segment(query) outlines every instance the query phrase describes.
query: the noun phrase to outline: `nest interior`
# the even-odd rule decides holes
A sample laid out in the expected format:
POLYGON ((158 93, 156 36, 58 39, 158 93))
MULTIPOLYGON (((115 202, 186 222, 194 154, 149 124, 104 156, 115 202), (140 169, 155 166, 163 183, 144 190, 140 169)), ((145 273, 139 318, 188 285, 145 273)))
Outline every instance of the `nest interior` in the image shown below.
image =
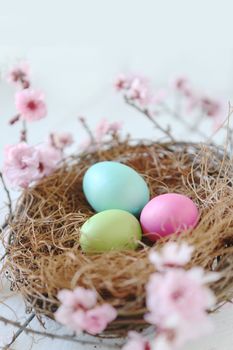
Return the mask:
POLYGON ((184 240, 196 247, 190 265, 199 265, 208 270, 221 270, 222 278, 212 286, 219 302, 228 300, 233 295, 233 211, 232 162, 223 151, 209 145, 178 143, 137 143, 123 142, 94 153, 71 157, 65 161, 55 173, 44 179, 32 188, 25 190, 19 200, 10 226, 11 244, 7 246, 8 256, 5 266, 12 283, 12 288, 17 289, 28 303, 39 313, 52 317, 58 305, 57 292, 62 288, 74 289, 77 285, 97 290, 100 303, 108 302, 118 309, 119 318, 107 330, 117 336, 120 331, 144 325, 143 316, 145 312, 145 285, 154 269, 148 260, 148 250, 160 248, 167 240, 184 240), (161 239, 152 246, 144 242, 137 251, 108 252, 103 254, 87 255, 81 252, 79 241, 79 230, 82 225, 94 212, 85 199, 82 189, 82 180, 85 172, 91 164, 104 160, 117 160, 130 166, 140 173, 149 185, 151 196, 169 192, 184 193, 196 202, 200 210, 200 220, 193 232, 184 232, 179 235, 172 235, 166 239, 161 239))

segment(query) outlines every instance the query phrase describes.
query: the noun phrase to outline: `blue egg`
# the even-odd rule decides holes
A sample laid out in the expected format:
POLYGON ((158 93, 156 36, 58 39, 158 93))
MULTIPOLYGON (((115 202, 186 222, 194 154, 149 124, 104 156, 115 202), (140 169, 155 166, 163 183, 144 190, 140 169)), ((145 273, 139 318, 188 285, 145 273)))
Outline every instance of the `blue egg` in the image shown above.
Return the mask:
POLYGON ((98 212, 110 209, 119 209, 127 211, 136 216, 140 215, 140 213, 149 200, 149 189, 144 179, 132 168, 121 163, 112 161, 104 161, 95 164, 88 169, 84 176, 83 183, 83 191, 90 205, 98 212))

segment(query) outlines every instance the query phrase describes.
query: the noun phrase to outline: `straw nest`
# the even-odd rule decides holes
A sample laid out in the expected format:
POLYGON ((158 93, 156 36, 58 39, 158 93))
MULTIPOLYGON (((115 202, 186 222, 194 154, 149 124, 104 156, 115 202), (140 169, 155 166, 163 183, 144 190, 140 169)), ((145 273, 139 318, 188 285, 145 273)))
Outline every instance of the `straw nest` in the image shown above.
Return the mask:
POLYGON ((108 302, 118 309, 119 318, 109 326, 106 334, 116 336, 123 334, 129 329, 139 329, 145 326, 143 315, 146 311, 145 306, 145 285, 154 269, 148 260, 148 252, 152 249, 159 249, 167 240, 162 238, 153 247, 144 241, 137 251, 108 252, 103 254, 89 255, 82 253, 79 242, 79 230, 82 225, 94 212, 85 199, 82 189, 82 179, 85 172, 91 164, 104 160, 113 160, 120 161, 132 167, 142 175, 149 185, 151 197, 162 193, 173 192, 185 194, 194 200, 200 209, 200 220, 196 228, 191 232, 185 232, 177 236, 170 236, 169 240, 184 240, 195 246, 195 252, 190 265, 199 265, 208 270, 221 270, 222 278, 212 286, 220 303, 228 300, 233 295, 233 212, 232 163, 224 151, 209 145, 178 143, 168 143, 124 142, 101 149, 97 152, 68 158, 54 174, 44 179, 33 187, 24 191, 18 202, 9 230, 11 237, 11 244, 7 247, 8 255, 5 267, 14 289, 19 290, 27 303, 34 308, 37 313, 51 317, 58 306, 57 293, 62 288, 74 289, 77 285, 97 290, 100 303, 108 302))

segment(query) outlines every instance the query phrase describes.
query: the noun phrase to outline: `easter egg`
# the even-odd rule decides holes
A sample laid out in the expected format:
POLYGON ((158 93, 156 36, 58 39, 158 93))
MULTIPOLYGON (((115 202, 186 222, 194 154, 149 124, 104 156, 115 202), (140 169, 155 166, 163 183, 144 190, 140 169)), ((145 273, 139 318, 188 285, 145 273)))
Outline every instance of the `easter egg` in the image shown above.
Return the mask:
POLYGON ((141 225, 144 233, 151 241, 155 241, 159 238, 175 233, 179 233, 185 230, 195 227, 198 221, 199 215, 198 208, 192 200, 186 196, 179 194, 173 193, 169 193, 154 197, 143 209, 141 213, 140 220, 141 225))
POLYGON ((117 209, 111 209, 96 214, 86 221, 81 228, 80 244, 83 251, 89 253, 99 253, 114 250, 133 250, 137 248, 139 239, 140 240, 142 236, 141 226, 139 222, 131 213, 117 209))
POLYGON ((95 164, 90 167, 84 175, 83 184, 83 190, 89 204, 98 212, 110 209, 119 209, 127 211, 138 217, 142 209, 149 200, 149 190, 145 181, 135 170, 128 166, 118 162, 110 161, 104 161, 95 164))

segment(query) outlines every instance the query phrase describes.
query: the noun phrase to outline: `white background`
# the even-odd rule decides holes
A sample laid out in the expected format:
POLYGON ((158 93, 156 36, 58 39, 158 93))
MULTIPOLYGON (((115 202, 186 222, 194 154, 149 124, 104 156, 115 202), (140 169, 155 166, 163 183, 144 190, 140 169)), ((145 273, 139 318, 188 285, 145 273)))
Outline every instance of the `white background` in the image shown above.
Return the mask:
MULTIPOLYGON (((179 74, 188 75, 197 87, 201 87, 206 92, 219 97, 227 103, 233 99, 233 2, 224 0, 143 0, 91 0, 0 0, 0 70, 4 71, 9 64, 23 57, 31 62, 34 85, 46 91, 49 113, 47 119, 30 126, 30 142, 35 143, 45 139, 48 132, 52 130, 72 130, 77 141, 82 141, 84 134, 77 121, 77 115, 85 115, 93 126, 102 116, 114 120, 123 120, 127 131, 131 131, 136 136, 152 136, 153 132, 150 126, 136 114, 124 106, 122 102, 115 94, 111 85, 116 74, 122 71, 140 72, 152 77, 155 86, 164 86, 172 76, 179 74)), ((229 306, 213 317, 216 326, 214 335, 207 337, 192 345, 185 347, 186 350, 233 350, 233 308, 229 306)), ((7 126, 7 119, 15 113, 13 98, 14 89, 8 86, 2 81, 0 85, 0 150, 7 143, 13 143, 17 141, 18 129, 7 126)), ((82 346, 45 340, 36 338, 32 349, 82 349, 82 346)), ((21 336, 12 348, 26 350, 30 348, 31 340, 21 336)), ((21 301, 17 296, 12 303, 17 310, 23 309, 21 301)), ((2 326, 1 338, 6 339, 11 329, 2 326)), ((6 307, 1 306, 2 313, 6 312, 6 307)), ((9 315, 14 318, 13 312, 8 311, 9 315)), ((38 323, 34 321, 34 326, 39 328, 38 323)), ((0 157, 2 163, 2 151, 0 157)))

